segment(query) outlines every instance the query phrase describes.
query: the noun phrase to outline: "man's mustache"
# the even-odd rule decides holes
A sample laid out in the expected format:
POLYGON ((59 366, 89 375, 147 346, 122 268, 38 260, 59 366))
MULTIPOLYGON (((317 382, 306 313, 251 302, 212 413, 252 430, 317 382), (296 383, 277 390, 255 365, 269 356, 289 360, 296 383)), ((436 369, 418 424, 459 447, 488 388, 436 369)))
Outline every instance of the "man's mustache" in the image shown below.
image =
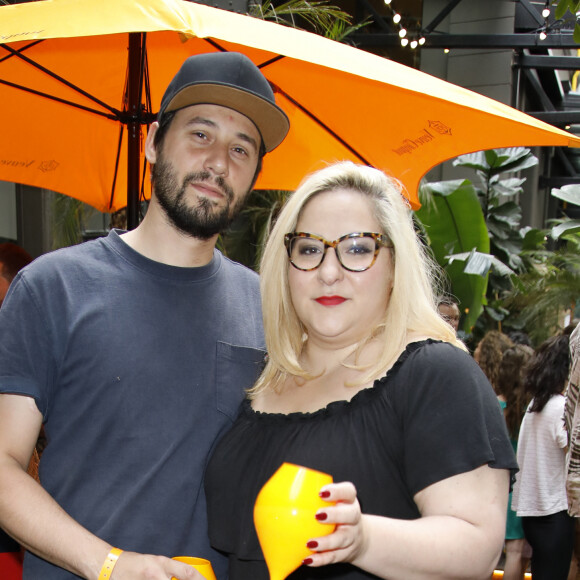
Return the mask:
POLYGON ((211 174, 206 171, 201 171, 199 172, 191 172, 185 176, 183 182, 184 186, 190 183, 198 182, 211 182, 211 184, 217 186, 225 196, 229 203, 234 199, 234 193, 231 187, 228 185, 223 177, 219 176, 213 179, 211 174))

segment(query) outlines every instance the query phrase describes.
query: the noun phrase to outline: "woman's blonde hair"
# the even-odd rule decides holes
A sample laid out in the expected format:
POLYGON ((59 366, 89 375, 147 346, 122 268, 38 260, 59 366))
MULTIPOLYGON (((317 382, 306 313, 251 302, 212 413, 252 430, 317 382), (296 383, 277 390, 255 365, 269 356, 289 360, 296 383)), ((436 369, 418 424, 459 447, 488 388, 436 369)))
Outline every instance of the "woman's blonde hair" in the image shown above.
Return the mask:
POLYGON ((270 234, 262 257, 260 269, 262 302, 268 361, 264 370, 250 394, 254 396, 265 390, 277 390, 289 375, 310 378, 299 362, 305 329, 296 314, 291 299, 288 280, 289 263, 284 242, 285 234, 293 232, 306 205, 316 195, 338 189, 348 189, 360 193, 370 201, 382 233, 388 235, 393 243, 392 255, 394 268, 393 287, 388 307, 383 317, 369 333, 368 339, 384 335, 382 356, 370 367, 365 367, 364 382, 371 380, 390 365, 406 346, 408 333, 431 337, 462 346, 451 327, 440 316, 436 309, 435 291, 440 279, 438 266, 428 257, 414 230, 411 209, 402 194, 402 185, 377 169, 348 162, 342 162, 330 166, 308 176, 286 202, 270 234))

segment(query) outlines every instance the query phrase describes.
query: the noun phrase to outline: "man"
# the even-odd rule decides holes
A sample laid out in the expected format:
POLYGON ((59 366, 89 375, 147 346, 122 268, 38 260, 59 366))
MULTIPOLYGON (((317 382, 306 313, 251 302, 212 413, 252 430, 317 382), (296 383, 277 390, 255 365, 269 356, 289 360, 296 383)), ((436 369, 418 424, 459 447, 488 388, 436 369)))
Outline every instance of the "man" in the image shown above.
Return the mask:
POLYGON ((456 333, 458 332, 460 317, 460 313, 458 304, 456 300, 450 296, 443 296, 439 298, 438 305, 438 310, 440 315, 446 322, 452 326, 456 333))
POLYGON ((263 155, 282 142, 289 128, 287 117, 275 103, 271 88, 257 68, 243 55, 227 53, 194 56, 187 60, 169 85, 145 143, 145 153, 151 165, 152 198, 144 221, 134 230, 42 256, 16 277, 0 315, 0 464, 0 523, 26 548, 24 579, 61 580, 79 577, 91 580, 159 580, 200 578, 192 568, 169 557, 186 555, 210 558, 218 578, 224 574, 225 561, 208 546, 203 471, 216 439, 230 426, 243 395, 260 371, 264 346, 257 276, 214 250, 218 233, 231 222, 256 180, 263 155), (25 472, 42 423, 48 440, 40 465, 41 488, 25 472))

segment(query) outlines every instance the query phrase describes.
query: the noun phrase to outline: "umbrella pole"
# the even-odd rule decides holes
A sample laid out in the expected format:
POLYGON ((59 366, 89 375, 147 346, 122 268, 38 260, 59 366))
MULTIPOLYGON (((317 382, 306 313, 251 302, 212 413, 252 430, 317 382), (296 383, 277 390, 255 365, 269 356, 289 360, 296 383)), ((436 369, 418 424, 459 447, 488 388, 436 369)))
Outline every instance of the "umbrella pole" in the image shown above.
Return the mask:
POLYGON ((140 66, 143 61, 141 56, 142 46, 140 33, 129 33, 128 79, 128 155, 127 178, 127 230, 133 230, 139 223, 139 195, 140 173, 140 134, 141 130, 140 121, 140 81, 141 77, 140 66))

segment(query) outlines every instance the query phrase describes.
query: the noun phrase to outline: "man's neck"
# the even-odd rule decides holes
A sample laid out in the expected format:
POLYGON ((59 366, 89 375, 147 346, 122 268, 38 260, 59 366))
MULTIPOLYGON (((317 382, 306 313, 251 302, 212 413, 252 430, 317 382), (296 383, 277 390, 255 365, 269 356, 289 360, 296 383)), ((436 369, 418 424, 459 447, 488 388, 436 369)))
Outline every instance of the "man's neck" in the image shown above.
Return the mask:
POLYGON ((121 235, 122 240, 136 251, 149 259, 169 265, 181 267, 198 267, 206 265, 211 261, 218 236, 217 235, 207 240, 191 237, 181 232, 169 222, 158 205, 153 200, 145 217, 138 227, 121 235))

